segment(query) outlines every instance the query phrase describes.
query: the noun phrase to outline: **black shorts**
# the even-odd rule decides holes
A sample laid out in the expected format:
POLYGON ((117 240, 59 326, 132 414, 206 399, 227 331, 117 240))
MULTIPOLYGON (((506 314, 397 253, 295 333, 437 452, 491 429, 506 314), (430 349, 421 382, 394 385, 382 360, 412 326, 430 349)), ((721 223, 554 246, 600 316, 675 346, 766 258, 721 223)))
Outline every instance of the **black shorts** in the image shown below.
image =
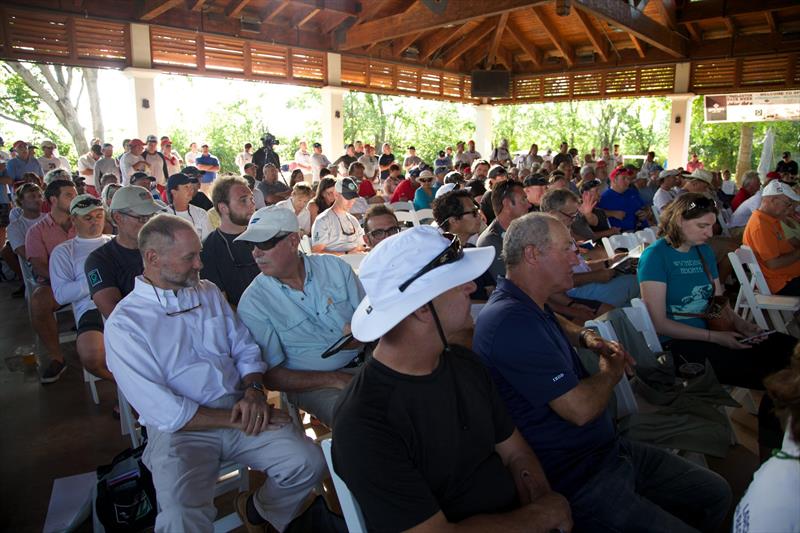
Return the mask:
POLYGON ((104 332, 104 325, 102 316, 98 309, 92 309, 85 312, 80 318, 77 327, 77 335, 79 336, 85 332, 91 331, 104 332))

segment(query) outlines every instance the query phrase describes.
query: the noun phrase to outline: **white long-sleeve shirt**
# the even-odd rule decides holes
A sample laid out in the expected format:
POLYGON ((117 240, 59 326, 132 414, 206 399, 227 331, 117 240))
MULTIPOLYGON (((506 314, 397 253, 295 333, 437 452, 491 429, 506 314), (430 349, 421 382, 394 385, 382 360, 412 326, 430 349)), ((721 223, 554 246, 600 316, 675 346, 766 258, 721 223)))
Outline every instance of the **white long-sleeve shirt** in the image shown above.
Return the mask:
POLYGON ((177 432, 190 421, 199 407, 240 389, 241 379, 248 374, 265 372, 267 368, 261 357, 260 349, 247 329, 232 310, 219 289, 210 281, 200 280, 197 287, 174 291, 157 288, 138 276, 132 292, 120 301, 106 322, 104 337, 107 363, 125 397, 140 415, 140 422, 164 432, 177 432), (166 314, 189 310, 173 316, 166 314))
POLYGON ((120 157, 119 164, 121 181, 122 185, 126 186, 130 184, 130 176, 137 171, 132 166, 141 161, 145 161, 144 157, 135 155, 130 152, 126 152, 120 157))
POLYGON ((96 308, 91 298, 87 280, 84 271, 84 263, 90 253, 113 238, 109 235, 101 235, 100 237, 89 239, 75 237, 55 246, 49 260, 49 271, 52 291, 57 302, 62 305, 72 304, 76 325, 85 312, 96 308))

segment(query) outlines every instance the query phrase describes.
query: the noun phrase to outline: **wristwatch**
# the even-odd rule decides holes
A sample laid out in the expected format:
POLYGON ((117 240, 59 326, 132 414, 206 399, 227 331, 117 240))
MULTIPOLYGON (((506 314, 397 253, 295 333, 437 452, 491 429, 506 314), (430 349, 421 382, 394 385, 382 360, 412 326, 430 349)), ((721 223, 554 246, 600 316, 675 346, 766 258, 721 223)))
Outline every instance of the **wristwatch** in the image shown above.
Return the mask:
POLYGON ((266 392, 263 383, 257 382, 250 382, 246 387, 246 389, 252 389, 262 393, 266 392))

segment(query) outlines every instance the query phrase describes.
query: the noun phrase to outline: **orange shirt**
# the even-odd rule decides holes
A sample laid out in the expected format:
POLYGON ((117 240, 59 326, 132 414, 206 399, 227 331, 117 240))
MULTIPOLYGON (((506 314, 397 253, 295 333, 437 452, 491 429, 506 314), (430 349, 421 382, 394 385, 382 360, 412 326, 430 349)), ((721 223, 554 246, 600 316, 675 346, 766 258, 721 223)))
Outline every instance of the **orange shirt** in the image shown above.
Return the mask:
POLYGON ((800 262, 796 262, 790 265, 776 269, 771 269, 766 266, 766 262, 793 251, 793 247, 784 234, 780 221, 758 209, 754 211, 746 226, 743 238, 743 243, 751 248, 754 252, 771 292, 775 294, 783 288, 789 281, 800 276, 800 262))

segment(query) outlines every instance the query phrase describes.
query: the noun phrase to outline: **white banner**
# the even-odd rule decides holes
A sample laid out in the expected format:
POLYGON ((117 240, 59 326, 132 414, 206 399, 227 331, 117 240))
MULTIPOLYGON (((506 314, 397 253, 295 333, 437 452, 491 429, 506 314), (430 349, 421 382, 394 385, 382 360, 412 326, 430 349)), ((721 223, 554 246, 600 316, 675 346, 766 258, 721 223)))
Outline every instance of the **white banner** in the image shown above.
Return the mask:
POLYGON ((704 101, 705 119, 706 123, 736 122, 785 121, 795 121, 800 120, 800 89, 783 91, 755 93, 744 93, 721 95, 704 95, 704 101))

